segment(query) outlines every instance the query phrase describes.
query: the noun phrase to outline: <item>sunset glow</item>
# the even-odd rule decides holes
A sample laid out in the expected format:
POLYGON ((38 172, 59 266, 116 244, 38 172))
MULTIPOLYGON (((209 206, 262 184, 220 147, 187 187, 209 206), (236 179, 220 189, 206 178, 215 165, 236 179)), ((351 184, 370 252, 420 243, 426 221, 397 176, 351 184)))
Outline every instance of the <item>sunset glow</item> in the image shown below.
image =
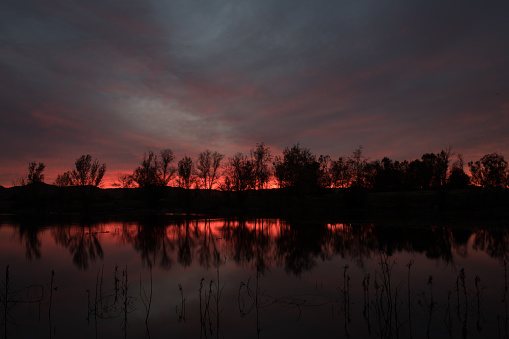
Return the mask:
POLYGON ((44 4, 31 0, 22 4, 8 0, 0 3, 0 159, 0 185, 7 187, 24 172, 29 161, 45 162, 46 183, 53 183, 57 175, 69 170, 80 155, 89 154, 108 165, 103 187, 111 187, 119 172, 133 172, 147 150, 173 149, 178 162, 185 154, 194 158, 205 149, 217 150, 228 157, 240 152, 246 154, 258 142, 265 142, 275 155, 297 143, 317 154, 328 154, 333 158, 350 155, 359 145, 363 145, 366 157, 372 161, 387 156, 395 160, 413 160, 428 152, 438 152, 451 144, 454 152, 463 154, 465 162, 477 160, 487 153, 497 152, 509 157, 509 48, 507 42, 509 3, 500 2, 482 8, 469 2, 455 7, 436 0, 416 4, 393 1, 368 5, 360 3, 285 1, 203 2, 171 1, 59 3, 44 4))

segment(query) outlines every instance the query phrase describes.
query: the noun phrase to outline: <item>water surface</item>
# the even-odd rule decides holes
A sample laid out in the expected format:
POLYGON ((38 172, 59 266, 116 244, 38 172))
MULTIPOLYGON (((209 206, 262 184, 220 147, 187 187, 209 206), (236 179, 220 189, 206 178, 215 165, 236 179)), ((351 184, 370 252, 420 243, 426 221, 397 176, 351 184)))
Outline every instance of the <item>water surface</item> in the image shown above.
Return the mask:
POLYGON ((4 338, 42 337, 55 338, 159 338, 166 337, 213 338, 347 337, 396 338, 508 338, 507 261, 509 233, 504 228, 466 227, 436 225, 392 227, 385 225, 291 223, 272 219, 184 219, 171 221, 37 224, 10 221, 2 223, 0 229, 0 299, 1 333, 4 338))

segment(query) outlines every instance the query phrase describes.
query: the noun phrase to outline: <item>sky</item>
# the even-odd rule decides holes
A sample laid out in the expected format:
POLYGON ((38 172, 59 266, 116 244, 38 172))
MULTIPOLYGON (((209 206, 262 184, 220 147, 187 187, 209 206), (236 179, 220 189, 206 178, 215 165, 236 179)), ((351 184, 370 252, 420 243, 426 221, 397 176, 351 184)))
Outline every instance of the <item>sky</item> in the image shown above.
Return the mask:
POLYGON ((46 183, 52 183, 57 175, 73 168, 75 160, 83 154, 90 154, 107 165, 105 184, 109 186, 119 172, 133 172, 147 151, 171 148, 178 159, 188 155, 196 159, 198 153, 206 149, 216 150, 228 157, 240 152, 247 154, 258 142, 265 142, 274 156, 297 143, 318 155, 348 156, 361 145, 369 161, 387 156, 395 160, 413 160, 428 152, 437 152, 450 146, 468 162, 495 151, 509 158, 509 1, 397 1, 205 0, 159 1, 109 0, 93 1, 47 0, 1 0, 0 5, 0 185, 7 186, 26 171, 29 161, 45 162, 46 183))

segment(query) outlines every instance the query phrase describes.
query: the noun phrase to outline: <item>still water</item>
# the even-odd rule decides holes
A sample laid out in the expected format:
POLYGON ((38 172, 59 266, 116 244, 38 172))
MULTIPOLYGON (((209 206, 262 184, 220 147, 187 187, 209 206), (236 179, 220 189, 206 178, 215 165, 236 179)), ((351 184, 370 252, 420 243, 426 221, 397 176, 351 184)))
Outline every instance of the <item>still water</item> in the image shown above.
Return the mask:
POLYGON ((240 338, 322 337, 381 338, 509 338, 509 302, 506 260, 508 253, 509 232, 505 228, 451 227, 442 225, 408 226, 310 223, 302 224, 273 219, 187 219, 171 221, 82 223, 62 223, 40 226, 6 220, 0 223, 0 298, 1 336, 7 338, 240 338))

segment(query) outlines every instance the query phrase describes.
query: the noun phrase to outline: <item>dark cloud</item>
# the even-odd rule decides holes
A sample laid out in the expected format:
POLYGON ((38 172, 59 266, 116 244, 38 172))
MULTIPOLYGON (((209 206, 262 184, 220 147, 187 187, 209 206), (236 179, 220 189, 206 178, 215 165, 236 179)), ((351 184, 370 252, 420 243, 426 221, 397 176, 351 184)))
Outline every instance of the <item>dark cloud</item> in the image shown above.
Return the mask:
POLYGON ((247 150, 262 140, 278 151, 297 142, 315 152, 333 156, 346 155, 362 144, 369 158, 388 156, 411 159, 451 144, 468 159, 494 150, 508 155, 509 141, 506 131, 509 126, 509 46, 506 42, 509 25, 506 15, 509 5, 502 1, 482 5, 469 2, 454 5, 436 1, 405 3, 398 1, 375 3, 324 1, 313 3, 305 1, 91 1, 78 3, 66 1, 6 1, 0 4, 0 115, 1 149, 0 184, 5 185, 32 160, 43 159, 54 174, 66 170, 81 153, 90 153, 109 164, 110 174, 134 168, 147 148, 171 147, 178 153, 194 154, 207 147, 229 154, 247 150))

